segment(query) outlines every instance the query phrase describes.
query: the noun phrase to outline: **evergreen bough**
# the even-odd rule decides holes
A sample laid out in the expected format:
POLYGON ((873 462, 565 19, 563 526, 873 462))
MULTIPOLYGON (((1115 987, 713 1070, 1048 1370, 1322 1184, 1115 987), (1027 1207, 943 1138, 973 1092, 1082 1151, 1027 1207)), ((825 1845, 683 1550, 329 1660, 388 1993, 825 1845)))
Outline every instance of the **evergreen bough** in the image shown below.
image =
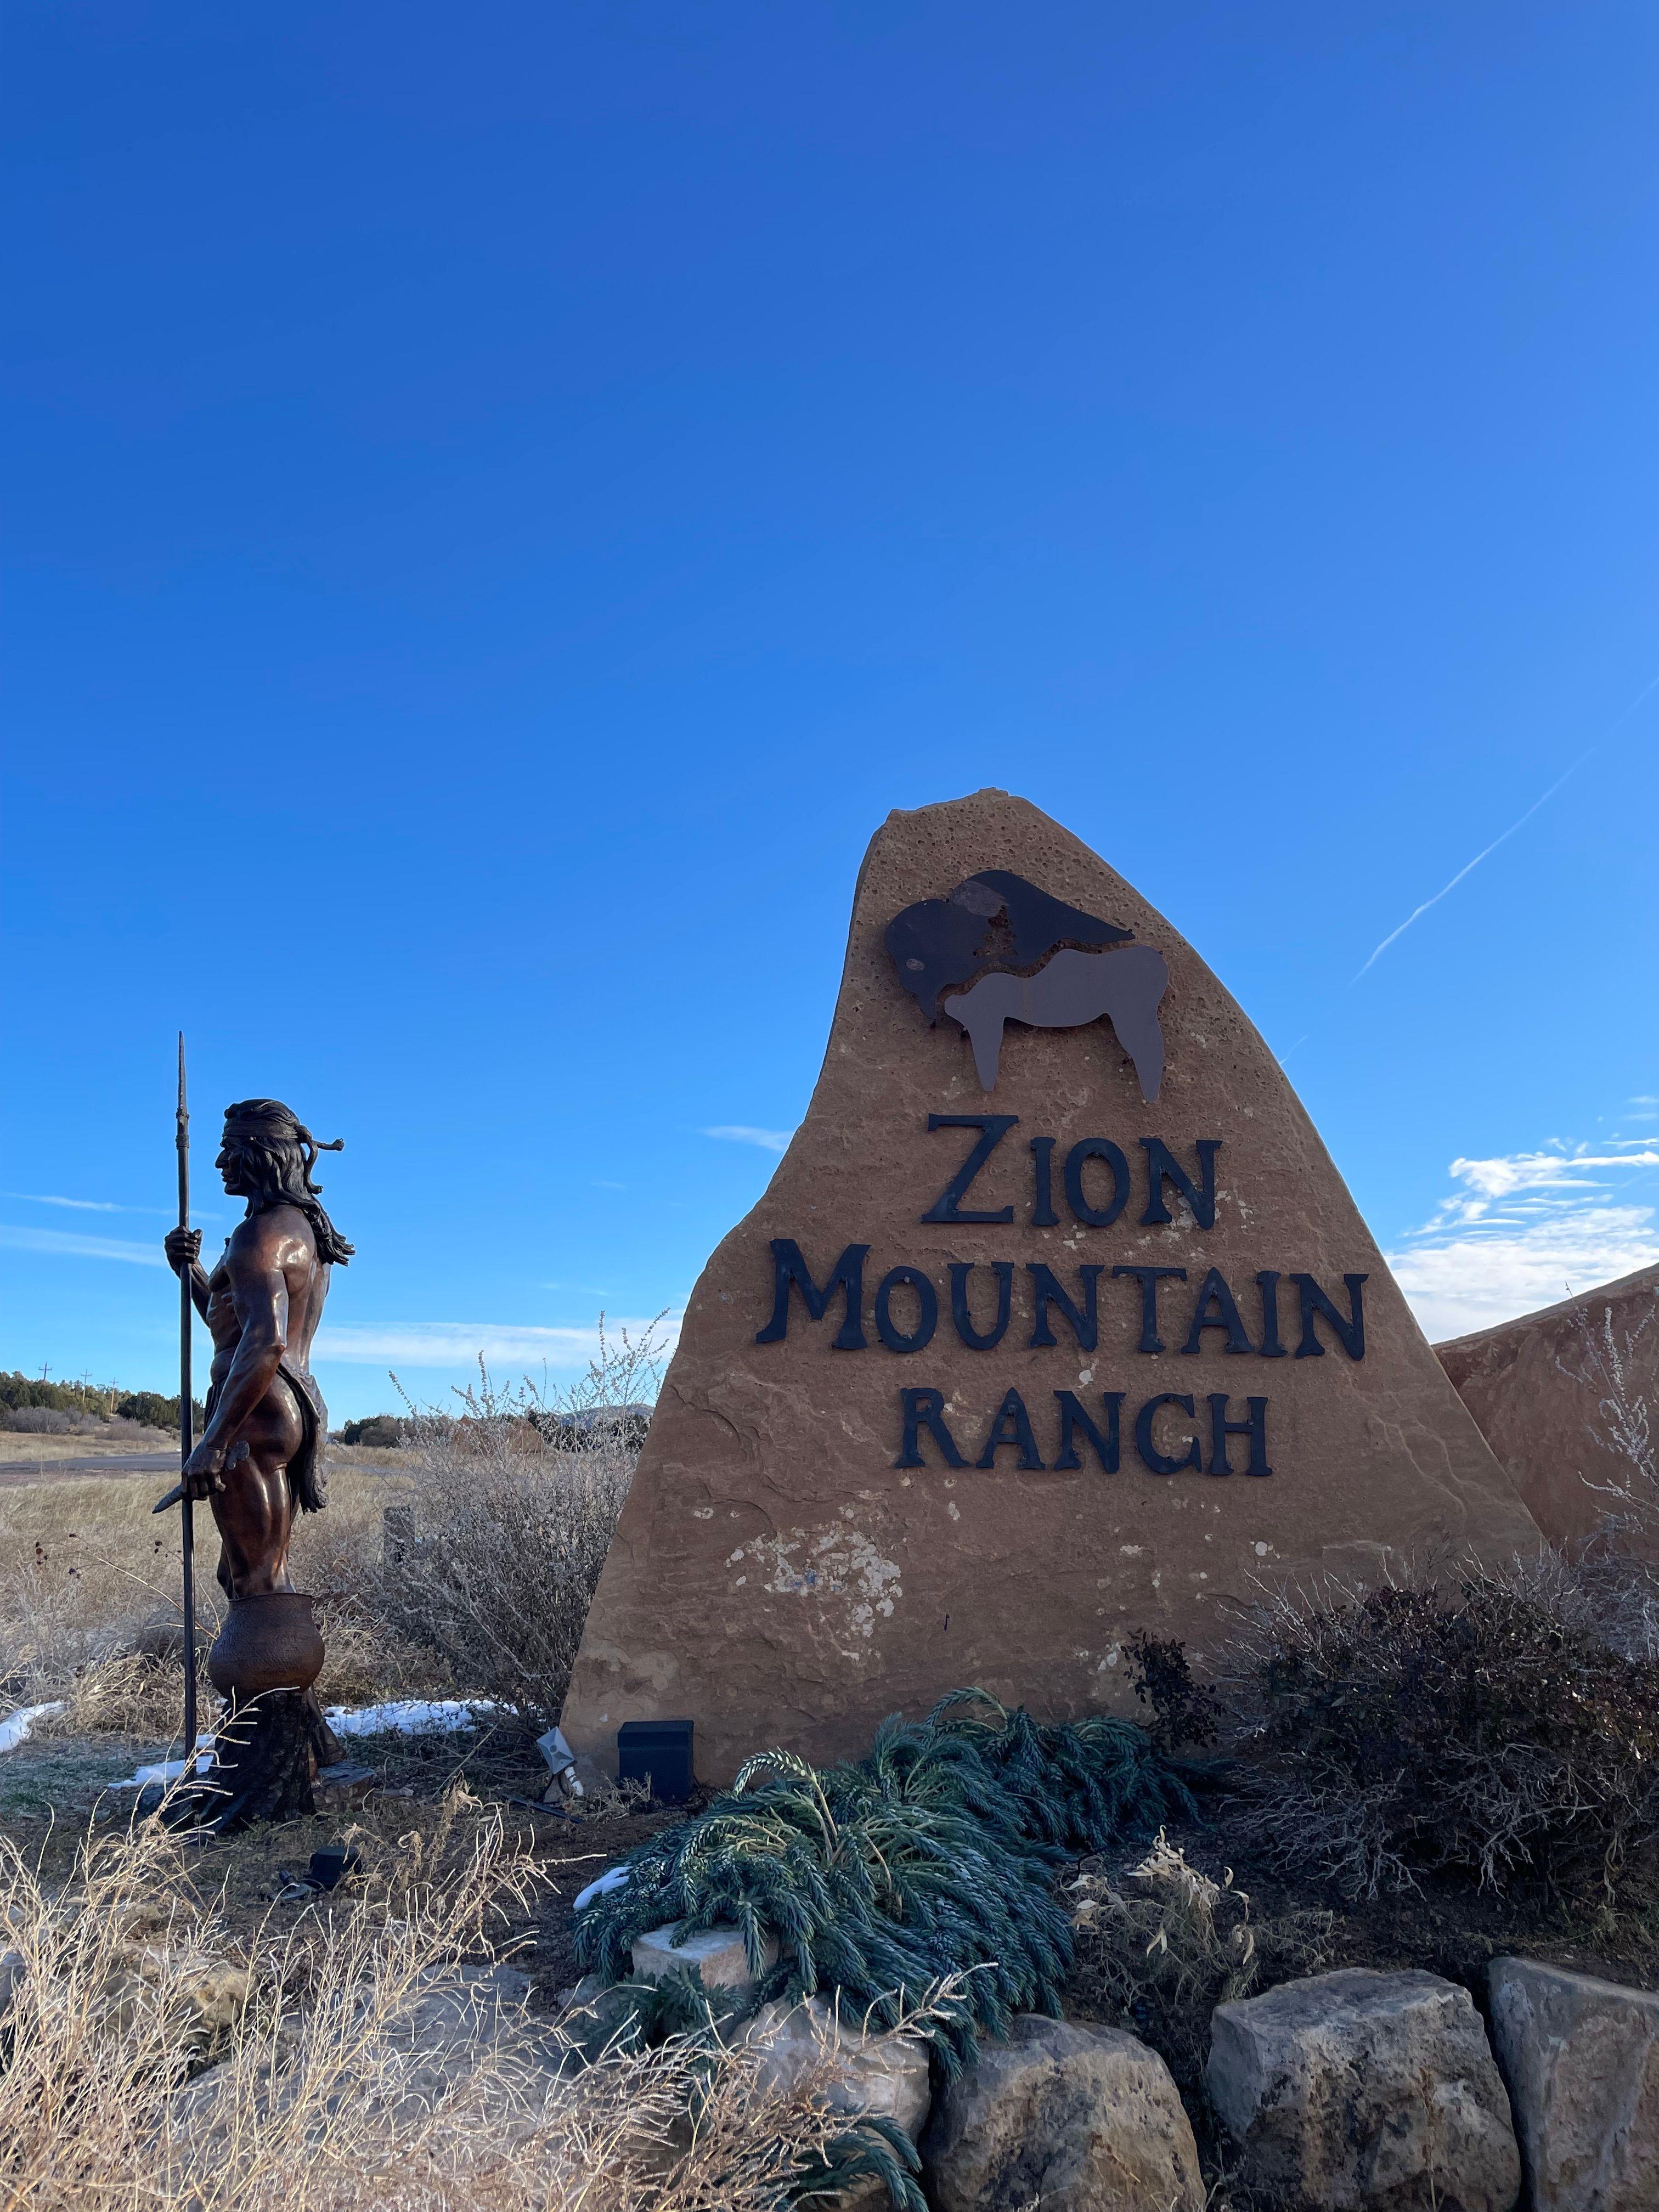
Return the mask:
POLYGON ((972 2056, 977 2033, 1005 2036, 1017 2012, 1060 2013, 1059 1990, 1073 1957, 1069 1921, 1051 1892, 1053 1869, 1070 1858, 1146 1834, 1197 1809, 1185 1781, 1138 1725, 1108 1716, 1047 1726, 976 1690, 953 1692, 921 1723, 886 1720, 865 1759, 819 1769, 781 1749, 751 1758, 732 1786, 686 1822, 654 1837, 628 1856, 629 1882, 594 1900, 577 1921, 578 1959, 608 1983, 628 1972, 632 1944, 648 1929, 675 1923, 679 1941, 722 1923, 741 1929, 759 2003, 840 1990, 843 2008, 885 2028, 917 2008, 948 2079, 972 2056), (957 1993, 939 2002, 937 1984, 955 1975, 957 1993), (776 1964, 765 1967, 768 1942, 776 1946, 776 1964))

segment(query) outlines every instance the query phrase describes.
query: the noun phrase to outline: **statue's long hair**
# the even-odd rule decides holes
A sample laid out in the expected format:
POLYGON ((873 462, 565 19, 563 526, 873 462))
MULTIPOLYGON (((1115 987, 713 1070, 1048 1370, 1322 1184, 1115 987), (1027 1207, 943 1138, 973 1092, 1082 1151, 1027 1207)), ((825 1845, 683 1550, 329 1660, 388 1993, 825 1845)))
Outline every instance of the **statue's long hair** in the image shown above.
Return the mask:
POLYGON ((252 1099, 233 1104, 226 1111, 224 1142, 235 1151, 256 1190, 248 1210, 254 1213, 286 1203, 304 1213, 313 1229, 319 1260, 331 1264, 344 1264, 356 1249, 341 1237, 321 1204, 312 1171, 321 1150, 343 1150, 343 1139, 321 1145, 286 1105, 271 1099, 252 1099))

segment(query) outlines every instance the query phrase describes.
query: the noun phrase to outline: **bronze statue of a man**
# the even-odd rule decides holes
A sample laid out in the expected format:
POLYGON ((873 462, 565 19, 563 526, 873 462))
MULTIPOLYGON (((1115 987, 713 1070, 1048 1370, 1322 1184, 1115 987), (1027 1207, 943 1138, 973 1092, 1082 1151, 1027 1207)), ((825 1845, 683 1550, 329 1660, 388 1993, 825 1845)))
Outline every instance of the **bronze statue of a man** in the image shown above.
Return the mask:
POLYGON ((295 1590, 288 1566, 295 1512, 323 1507, 321 1455, 327 1437, 327 1413, 308 1363, 334 1266, 353 1255, 324 1210, 311 1173, 322 1146, 286 1105, 257 1098, 228 1108, 217 1164, 228 1194, 246 1200, 246 1212, 210 1274, 199 1265, 201 1231, 174 1229, 163 1247, 176 1274, 189 1269, 193 1303, 213 1335, 214 1352, 204 1430, 183 1470, 182 1488, 210 1504, 222 1541, 217 1577, 230 1603, 227 1621, 209 1657, 210 1674, 234 1708, 253 1704, 252 1717, 220 1740, 217 1827, 312 1810, 311 1778, 319 1755, 335 1751, 312 1690, 323 1650, 307 1597, 295 1590))

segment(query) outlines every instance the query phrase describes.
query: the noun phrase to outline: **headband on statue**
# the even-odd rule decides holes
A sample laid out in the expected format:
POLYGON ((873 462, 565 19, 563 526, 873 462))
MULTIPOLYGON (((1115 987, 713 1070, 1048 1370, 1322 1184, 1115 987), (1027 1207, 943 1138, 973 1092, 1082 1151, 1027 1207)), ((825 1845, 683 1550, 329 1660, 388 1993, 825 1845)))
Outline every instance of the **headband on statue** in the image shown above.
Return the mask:
POLYGON ((319 1152, 343 1151, 343 1139, 321 1143, 288 1107, 275 1101, 246 1101, 233 1105, 226 1109, 223 1135, 226 1142, 246 1141, 259 1144, 296 1144, 306 1152, 306 1176, 308 1182, 319 1152))

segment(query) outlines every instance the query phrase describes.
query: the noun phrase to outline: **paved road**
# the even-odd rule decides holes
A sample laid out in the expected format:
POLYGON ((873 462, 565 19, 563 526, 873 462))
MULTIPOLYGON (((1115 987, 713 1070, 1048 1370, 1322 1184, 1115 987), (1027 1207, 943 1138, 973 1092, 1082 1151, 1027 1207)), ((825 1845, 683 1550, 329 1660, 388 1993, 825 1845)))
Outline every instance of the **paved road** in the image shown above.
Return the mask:
POLYGON ((0 1462, 0 1486, 18 1486, 55 1477, 101 1476, 148 1474, 164 1478, 177 1477, 178 1455, 161 1453, 0 1462))

